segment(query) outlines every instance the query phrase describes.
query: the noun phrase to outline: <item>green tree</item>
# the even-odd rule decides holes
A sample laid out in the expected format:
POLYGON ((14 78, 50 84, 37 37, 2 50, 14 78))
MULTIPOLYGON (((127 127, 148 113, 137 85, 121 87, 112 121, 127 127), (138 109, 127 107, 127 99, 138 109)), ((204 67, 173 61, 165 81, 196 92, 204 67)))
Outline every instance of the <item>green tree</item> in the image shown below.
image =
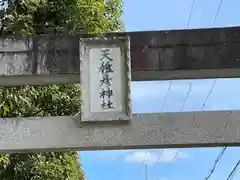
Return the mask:
POLYGON ((122 14, 122 0, 110 0, 105 5, 104 0, 70 0, 72 1, 64 0, 11 0, 8 9, 2 10, 1 27, 1 33, 4 35, 24 35, 47 34, 82 33, 80 32, 89 33, 100 33, 113 31, 117 31, 122 26, 122 22, 120 18, 122 14))
MULTIPOLYGON (((1 35, 14 36, 48 34, 83 33, 101 33, 113 31, 117 31, 122 27, 122 22, 120 18, 122 13, 122 0, 109 0, 106 5, 103 0, 15 0, 11 0, 7 9, 0 12, 1 16, 0 21, 0 29, 1 35)), ((0 117, 33 116, 41 116, 48 115, 55 116, 76 114, 79 110, 80 104, 79 100, 80 92, 80 85, 67 84, 65 85, 55 85, 31 86, 4 88, 0 88, 0 117)), ((54 180, 78 180, 83 179, 83 173, 76 152, 51 152, 47 153, 6 154, 0 156, 0 180, 54 180)))

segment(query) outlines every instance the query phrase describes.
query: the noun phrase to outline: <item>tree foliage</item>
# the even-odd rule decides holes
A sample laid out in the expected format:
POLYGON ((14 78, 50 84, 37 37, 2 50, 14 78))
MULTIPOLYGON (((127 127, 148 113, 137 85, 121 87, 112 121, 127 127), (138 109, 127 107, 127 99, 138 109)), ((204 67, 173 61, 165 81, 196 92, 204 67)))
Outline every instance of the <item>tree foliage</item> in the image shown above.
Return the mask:
POLYGON ((112 31, 117 31, 122 26, 122 22, 120 19, 122 12, 122 0, 109 0, 108 3, 104 3, 104 0, 34 0, 11 0, 8 9, 1 11, 4 11, 3 15, 0 21, 1 23, 1 33, 4 35, 20 35, 25 34, 29 35, 42 34, 57 34, 82 33, 80 32, 89 33, 100 33, 112 31))
MULTIPOLYGON (((48 34, 95 33, 100 33, 112 31, 117 31, 121 28, 122 24, 120 19, 122 11, 122 0, 110 0, 105 4, 103 0, 15 0, 11 0, 7 9, 1 10, 0 25, 0 31, 2 36, 12 36, 48 34)), ((72 115, 79 112, 80 103, 78 99, 80 95, 79 85, 70 84, 66 85, 55 85, 31 86, 4 88, 0 88, 0 117, 33 116, 50 116, 72 115)), ((52 153, 38 153, 12 154, 0 155, 0 180, 61 180, 78 180, 83 179, 83 174, 80 165, 77 161, 78 157, 76 152, 64 152, 52 153)))

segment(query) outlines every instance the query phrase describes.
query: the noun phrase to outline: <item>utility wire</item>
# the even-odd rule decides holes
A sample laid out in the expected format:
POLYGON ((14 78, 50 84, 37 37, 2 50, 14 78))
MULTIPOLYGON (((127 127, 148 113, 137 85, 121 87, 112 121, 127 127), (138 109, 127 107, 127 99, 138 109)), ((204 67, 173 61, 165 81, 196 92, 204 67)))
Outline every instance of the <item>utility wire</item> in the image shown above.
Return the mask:
MULTIPOLYGON (((180 150, 178 150, 173 158, 171 162, 173 162, 167 166, 160 174, 162 175, 166 173, 170 168, 171 167, 173 166, 176 161, 178 156, 180 152, 180 150)), ((160 177, 158 178, 156 179, 159 180, 160 180, 161 177, 160 177)))
MULTIPOLYGON (((212 168, 209 173, 205 178, 205 180, 207 180, 211 177, 215 170, 217 165, 222 158, 227 148, 228 147, 224 147, 224 149, 223 147, 219 155, 215 161, 215 162, 212 168)), ((216 83, 217 79, 214 79, 214 81, 210 90, 201 108, 201 110, 205 107, 208 100, 211 94, 216 83)), ((213 27, 215 23, 219 14, 221 8, 223 3, 223 0, 220 0, 220 3, 219 3, 217 11, 214 17, 214 21, 213 21, 212 25, 213 27)), ((228 178, 227 180, 229 180, 228 178)))
POLYGON ((191 7, 191 9, 189 15, 187 25, 187 29, 189 26, 192 15, 195 3, 196 3, 196 0, 193 0, 191 7))
MULTIPOLYGON (((165 106, 168 98, 169 92, 171 88, 172 82, 172 80, 170 80, 167 92, 162 106, 161 112, 163 112, 165 106)), ((188 28, 189 26, 193 11, 194 6, 196 2, 196 0, 193 0, 193 4, 192 2, 190 13, 188 18, 187 27, 188 28)), ((181 107, 181 112, 184 107, 188 97, 191 91, 192 83, 190 83, 189 89, 183 103, 181 107)), ((158 161, 159 161, 161 156, 163 152, 163 150, 161 150, 159 154, 158 158, 154 166, 151 170, 152 171, 156 165, 158 161)), ((173 162, 175 162, 179 153, 181 152, 179 151, 178 151, 173 159, 173 162)), ((165 172, 170 168, 168 167, 163 171, 165 172)), ((146 159, 146 154, 145 157, 146 159)))
MULTIPOLYGON (((178 156, 180 152, 180 150, 178 150, 175 155, 172 161, 171 165, 169 165, 169 166, 165 168, 161 174, 162 174, 166 173, 170 168, 172 164, 173 165, 175 163, 178 156)), ((188 98, 188 97, 192 90, 192 83, 190 83, 188 91, 181 107, 180 111, 182 111, 188 98)), ((162 150, 159 155, 158 158, 157 162, 158 160, 159 162, 162 152, 163 154, 163 150, 162 150)), ((169 82, 169 86, 168 91, 170 90, 171 85, 169 82)), ((167 97, 166 95, 165 102, 167 98, 167 97)), ((155 163, 154 167, 156 165, 155 163)))
MULTIPOLYGON (((147 152, 145 152, 145 155, 143 160, 142 161, 142 162, 137 171, 137 173, 138 175, 141 168, 141 165, 144 165, 145 167, 145 163, 144 163, 147 157, 147 152)), ((134 179, 136 180, 138 178, 135 177, 134 179)))
POLYGON ((150 173, 153 171, 157 164, 159 162, 163 152, 163 149, 161 149, 159 153, 158 157, 153 167, 151 168, 150 173))
MULTIPOLYGON (((214 17, 214 21, 213 21, 212 25, 213 27, 216 21, 222 6, 223 2, 223 0, 220 0, 217 11, 214 17)), ((210 90, 208 95, 203 104, 201 108, 201 111, 205 106, 207 101, 210 95, 217 80, 216 78, 213 83, 212 88, 210 90)))
POLYGON ((192 91, 192 83, 190 83, 188 91, 182 105, 180 111, 182 111, 185 105, 188 98, 188 97, 192 91))
MULTIPOLYGON (((182 111, 188 98, 188 97, 192 90, 192 83, 190 83, 188 91, 181 107, 180 111, 182 111)), ((192 15, 195 3, 196 3, 196 0, 193 0, 190 11, 187 23, 187 29, 189 26, 192 15)), ((161 111, 162 112, 165 106, 167 100, 168 94, 171 88, 172 83, 171 79, 170 81, 167 93, 165 97, 163 105, 161 111)), ((173 162, 173 164, 175 163, 178 155, 179 155, 180 151, 179 149, 178 151, 175 155, 172 162, 173 162)), ((170 166, 169 166, 162 172, 164 173, 168 172, 166 171, 169 170, 170 166)), ((164 153, 163 152, 163 150, 162 150, 159 155, 159 158, 161 157, 160 154, 164 153)), ((157 160, 159 161, 159 159, 157 160)))
POLYGON ((214 79, 214 81, 210 90, 201 108, 202 111, 203 109, 206 105, 207 102, 209 98, 216 83, 217 79, 214 79))
MULTIPOLYGON (((218 163, 221 159, 222 158, 227 147, 224 147, 218 157, 215 161, 215 163, 213 167, 208 175, 205 179, 206 180, 208 180, 211 176, 213 172, 214 172, 216 167, 218 163)), ((211 94, 217 80, 218 79, 215 79, 211 88, 201 108, 202 109, 204 108, 211 94)), ((192 89, 192 83, 190 83, 188 91, 181 107, 181 110, 179 111, 182 111, 188 98, 190 93, 191 93, 192 89)), ((189 26, 193 11, 196 1, 197 0, 193 0, 191 7, 191 9, 189 15, 187 25, 187 29, 189 26)), ((168 96, 170 89, 171 89, 172 81, 170 81, 167 93, 165 97, 161 112, 162 112, 165 106, 168 96)), ((222 5, 223 1, 224 0, 221 0, 219 5, 218 8, 217 12, 214 19, 213 24, 214 25, 216 21, 222 5)), ((173 159, 173 162, 175 162, 180 151, 178 151, 173 159)), ((165 173, 169 168, 169 165, 163 172, 165 173)), ((160 155, 159 156, 160 158, 160 155)), ((240 164, 240 161, 239 162, 240 164)))
POLYGON ((172 163, 170 164, 164 169, 162 174, 165 174, 176 161, 178 156, 180 152, 180 150, 178 150, 175 155, 173 159, 172 158, 172 163))
MULTIPOLYGON (((188 18, 187 24, 186 27, 187 29, 189 26, 193 11, 196 1, 197 0, 193 0, 192 3, 190 11, 188 18)), ((180 111, 182 111, 184 107, 190 93, 191 93, 192 83, 190 83, 189 89, 183 103, 181 107, 180 111)))
POLYGON ((214 18, 213 25, 214 25, 216 21, 222 6, 223 2, 223 0, 220 0, 217 11, 214 18))
POLYGON ((225 180, 230 180, 234 177, 238 167, 239 167, 240 163, 240 159, 236 164, 232 171, 230 173, 227 179, 225 180))
MULTIPOLYGON (((180 111, 182 111, 188 98, 190 93, 191 93, 192 89, 192 83, 190 83, 188 91, 181 107, 180 111)), ((189 15, 187 25, 187 29, 189 26, 192 15, 194 6, 196 2, 196 0, 193 0, 191 7, 191 9, 189 15)), ((168 90, 166 95, 164 101, 161 112, 162 112, 166 103, 169 91, 170 91, 172 83, 171 79, 168 87, 168 90)), ((176 161, 178 154, 179 156, 180 150, 178 150, 178 151, 175 155, 172 161, 173 163, 170 164, 173 165, 176 161)), ((169 170, 170 166, 166 167, 163 171, 163 173, 165 173, 169 170)), ((163 150, 160 152, 163 153, 163 150)), ((159 156, 160 158, 160 155, 159 156)))
POLYGON ((205 180, 207 180, 211 177, 215 170, 218 163, 219 163, 223 156, 227 148, 228 147, 226 147, 222 148, 222 150, 220 152, 220 153, 215 161, 215 162, 209 173, 205 178, 205 180))
MULTIPOLYGON (((184 107, 190 93, 192 89, 192 83, 190 83, 188 91, 181 107, 181 110, 179 111, 182 111, 184 107)), ((164 106, 167 100, 168 92, 170 91, 171 85, 172 82, 170 81, 168 88, 167 94, 166 94, 163 106, 162 107, 162 112, 164 107, 164 106)), ((158 158, 154 166, 152 167, 151 172, 152 172, 157 163, 160 159, 161 156, 163 152, 163 150, 161 150, 159 154, 158 158)), ((172 161, 173 163, 171 165, 175 163, 176 160, 178 155, 179 155, 180 151, 181 150, 178 150, 174 157, 172 161)), ((163 173, 165 173, 169 170, 170 166, 169 166, 163 170, 163 173)))
MULTIPOLYGON (((189 27, 191 18, 192 16, 193 11, 196 1, 197 0, 193 0, 192 3, 190 11, 188 18, 188 19, 186 27, 187 29, 189 27)), ((188 91, 181 107, 180 111, 182 111, 188 98, 188 97, 192 90, 192 84, 191 82, 188 90, 188 91)))
MULTIPOLYGON (((187 29, 189 26, 193 11, 195 3, 196 3, 196 0, 193 0, 190 11, 188 18, 187 24, 186 27, 187 29)), ((171 79, 170 81, 167 94, 166 94, 163 105, 161 111, 162 112, 165 106, 167 100, 168 94, 170 90, 172 83, 171 79)), ((191 91, 192 84, 190 84, 190 90, 188 92, 183 104, 181 109, 183 108, 188 97, 191 91)))
POLYGON ((170 80, 167 92, 166 93, 166 94, 162 107, 161 111, 162 113, 166 104, 169 93, 169 92, 171 88, 172 82, 172 80, 170 80))

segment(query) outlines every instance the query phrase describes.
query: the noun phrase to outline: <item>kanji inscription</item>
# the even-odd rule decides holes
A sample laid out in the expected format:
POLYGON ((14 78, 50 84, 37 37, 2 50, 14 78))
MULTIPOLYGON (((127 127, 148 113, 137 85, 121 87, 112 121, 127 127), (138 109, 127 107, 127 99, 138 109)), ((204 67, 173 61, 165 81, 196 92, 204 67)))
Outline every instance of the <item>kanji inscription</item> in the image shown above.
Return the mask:
POLYGON ((114 60, 110 55, 111 50, 109 49, 102 49, 101 52, 101 59, 100 57, 101 64, 99 70, 100 71, 102 76, 100 80, 100 89, 101 107, 104 109, 108 108, 106 109, 114 108, 114 105, 111 99, 112 96, 114 95, 112 87, 112 80, 111 76, 114 72, 112 68, 112 61, 114 60))
POLYGON ((122 39, 121 41, 116 39, 91 39, 84 39, 80 44, 81 73, 80 77, 82 86, 82 111, 81 115, 82 121, 102 121, 129 120, 131 117, 130 86, 130 72, 130 58, 128 55, 128 39, 122 39))
POLYGON ((119 110, 117 111, 122 111, 123 106, 122 108, 123 87, 121 82, 123 82, 122 72, 121 55, 121 50, 118 46, 113 48, 91 48, 89 53, 90 69, 90 85, 91 107, 91 112, 105 112, 114 111, 119 110), (99 100, 97 104, 97 99, 99 100))

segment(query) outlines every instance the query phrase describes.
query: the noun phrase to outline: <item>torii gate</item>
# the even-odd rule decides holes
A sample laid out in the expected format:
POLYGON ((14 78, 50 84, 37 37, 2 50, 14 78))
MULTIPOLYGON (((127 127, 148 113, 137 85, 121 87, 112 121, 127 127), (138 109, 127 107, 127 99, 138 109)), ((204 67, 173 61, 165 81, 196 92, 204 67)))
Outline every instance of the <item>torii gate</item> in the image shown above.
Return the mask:
POLYGON ((156 80, 189 79, 222 78, 240 77, 240 54, 239 50, 240 32, 239 26, 231 28, 205 29, 139 32, 107 34, 103 36, 92 36, 88 35, 78 36, 52 36, 46 35, 42 36, 13 38, 2 38, 0 45, 0 52, 3 56, 0 61, 0 86, 36 85, 74 83, 81 83, 83 90, 83 96, 82 113, 74 116, 40 117, 27 117, 5 118, 0 121, 0 152, 8 153, 15 152, 81 150, 152 148, 194 147, 229 146, 239 145, 240 139, 239 131, 240 127, 240 111, 181 112, 173 113, 162 113, 132 114, 131 110, 130 85, 131 80, 135 81, 156 80), (47 57, 51 52, 57 60, 55 64, 47 57), (100 92, 101 88, 105 90, 100 92), (104 65, 105 69, 101 69, 104 65))

